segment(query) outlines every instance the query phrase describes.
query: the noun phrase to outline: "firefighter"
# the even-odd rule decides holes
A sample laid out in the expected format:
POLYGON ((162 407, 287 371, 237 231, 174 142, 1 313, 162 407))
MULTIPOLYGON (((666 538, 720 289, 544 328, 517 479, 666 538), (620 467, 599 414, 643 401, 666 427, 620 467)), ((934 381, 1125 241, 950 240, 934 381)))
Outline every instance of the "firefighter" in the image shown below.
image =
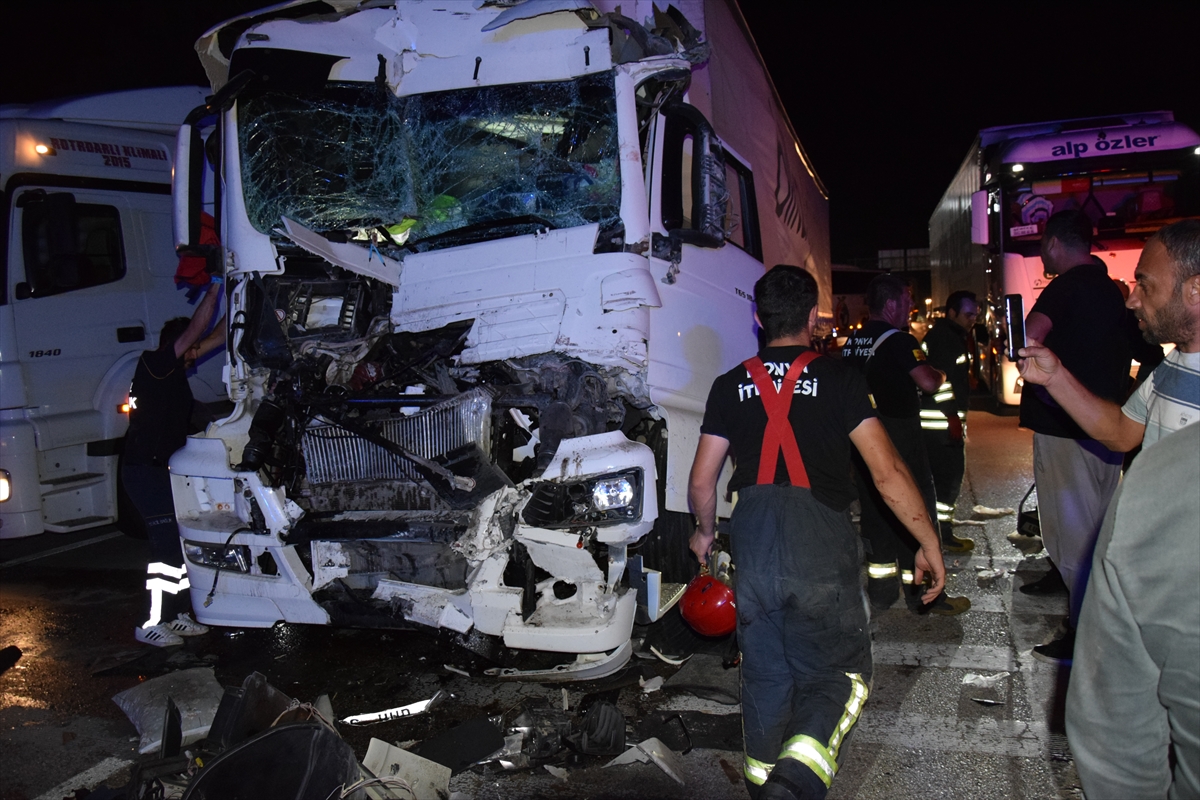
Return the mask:
POLYGON ((949 295, 946 302, 945 317, 932 326, 921 345, 931 366, 945 374, 945 379, 933 393, 924 392, 921 399, 920 422, 935 489, 937 518, 943 549, 948 553, 961 555, 974 549, 974 540, 955 536, 952 523, 954 510, 965 472, 965 435, 970 387, 971 353, 968 338, 980 311, 978 301, 974 292, 959 290, 949 295))
POLYGON ((736 501, 730 522, 733 556, 740 576, 737 593, 737 637, 743 653, 741 694, 745 745, 744 778, 754 800, 824 797, 839 767, 841 746, 860 716, 869 692, 872 666, 867 610, 860 583, 861 545, 848 513, 857 491, 850 480, 851 450, 859 451, 888 502, 921 545, 915 561, 918 582, 928 572, 933 580, 925 597, 935 600, 944 585, 945 571, 937 535, 916 486, 871 407, 864 379, 836 359, 819 356, 811 347, 818 295, 815 279, 801 268, 782 264, 768 271, 755 285, 756 316, 767 344, 758 355, 716 379, 710 391, 689 484, 689 499, 698 522, 689 546, 701 563, 707 562, 715 534, 718 477, 728 454, 736 465, 729 484, 736 501))
MULTIPOLYGON (((901 454, 924 498, 930 520, 934 519, 935 492, 919 423, 920 402, 917 388, 930 392, 942 385, 946 376, 929 365, 916 339, 905 331, 912 305, 911 289, 897 276, 886 274, 875 277, 868 286, 866 296, 869 318, 867 324, 847 340, 842 355, 843 360, 864 374, 881 421, 897 451, 901 454)), ((873 484, 867 465, 859 458, 855 460, 861 510, 861 530, 867 546, 868 597, 877 611, 890 608, 902 592, 909 608, 915 612, 954 616, 970 609, 969 598, 940 595, 932 605, 922 602, 923 589, 914 582, 913 560, 918 545, 873 484)))

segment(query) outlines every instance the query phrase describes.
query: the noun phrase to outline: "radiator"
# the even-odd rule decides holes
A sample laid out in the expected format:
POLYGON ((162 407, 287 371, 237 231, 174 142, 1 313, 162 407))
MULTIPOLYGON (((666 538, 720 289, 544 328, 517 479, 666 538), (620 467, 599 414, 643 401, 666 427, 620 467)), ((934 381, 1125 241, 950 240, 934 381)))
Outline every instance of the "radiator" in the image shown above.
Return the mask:
MULTIPOLYGON (((490 460, 491 437, 491 395, 482 388, 466 392, 452 399, 409 416, 402 415, 361 423, 383 437, 425 458, 435 458, 463 445, 476 444, 490 460)), ((305 431, 301 442, 309 481, 314 484, 376 480, 421 480, 421 475, 406 459, 318 417, 305 431)))

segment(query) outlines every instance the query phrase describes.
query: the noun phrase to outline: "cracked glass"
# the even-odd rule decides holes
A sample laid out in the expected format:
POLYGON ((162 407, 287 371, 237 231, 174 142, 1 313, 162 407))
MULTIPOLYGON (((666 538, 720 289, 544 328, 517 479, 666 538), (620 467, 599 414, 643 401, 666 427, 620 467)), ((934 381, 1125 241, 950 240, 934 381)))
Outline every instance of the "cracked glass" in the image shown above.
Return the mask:
POLYGON ((263 234, 278 228, 284 215, 315 231, 386 236, 396 245, 453 243, 456 233, 570 227, 599 222, 602 230, 619 222, 620 193, 615 99, 611 72, 568 81, 482 87, 398 98, 372 84, 330 85, 319 92, 265 93, 241 99, 239 110, 241 161, 245 202, 250 222, 263 234))

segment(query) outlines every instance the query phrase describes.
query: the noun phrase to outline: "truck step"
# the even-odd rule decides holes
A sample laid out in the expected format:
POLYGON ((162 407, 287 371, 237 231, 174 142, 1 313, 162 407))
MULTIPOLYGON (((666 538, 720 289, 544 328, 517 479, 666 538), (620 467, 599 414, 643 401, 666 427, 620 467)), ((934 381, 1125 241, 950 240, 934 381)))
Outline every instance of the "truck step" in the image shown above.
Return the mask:
POLYGON ((104 473, 77 473, 61 477, 45 479, 40 482, 40 486, 54 491, 58 491, 67 488, 75 488, 93 483, 105 477, 104 473))
POLYGON ((47 521, 44 526, 47 532, 58 533, 69 533, 81 529, 111 522, 115 522, 115 517, 95 516, 88 516, 79 518, 54 522, 47 521))

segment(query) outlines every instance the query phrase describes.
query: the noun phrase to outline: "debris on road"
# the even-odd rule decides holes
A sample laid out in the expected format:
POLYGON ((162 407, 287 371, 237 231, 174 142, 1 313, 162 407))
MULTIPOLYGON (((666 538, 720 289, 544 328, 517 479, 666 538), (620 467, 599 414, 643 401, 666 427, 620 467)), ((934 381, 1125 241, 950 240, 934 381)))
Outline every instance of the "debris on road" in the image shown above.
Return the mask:
POLYGON ((162 745, 164 717, 169 701, 173 701, 181 716, 182 744, 192 743, 208 735, 224 693, 211 668, 194 668, 172 673, 149 680, 114 696, 113 700, 132 722, 140 735, 138 753, 145 754, 157 751, 162 745))
POLYGON ((340 721, 344 724, 351 725, 362 725, 395 720, 425 712, 429 710, 436 704, 442 701, 446 696, 445 691, 439 691, 429 699, 408 704, 407 705, 375 712, 352 715, 340 721))
POLYGON ((1025 556, 1033 556, 1043 552, 1044 548, 1043 538, 1040 535, 1036 536, 1027 535, 1014 530, 1007 535, 1007 539, 1025 556))
POLYGON ((963 684, 984 688, 995 688, 999 682, 1011 673, 1004 671, 993 675, 987 676, 969 672, 964 675, 963 680, 963 684))
POLYGON ((637 762, 646 763, 651 761, 670 777, 681 785, 686 785, 683 775, 682 767, 673 751, 656 738, 651 738, 630 747, 626 752, 607 763, 604 767, 609 767, 629 764, 637 762))
POLYGON ((989 517, 998 517, 1011 515, 1016 513, 1016 510, 1012 508, 993 508, 981 505, 975 505, 972 510, 976 516, 989 517))
POLYGON ((9 645, 0 650, 0 675, 17 663, 22 654, 20 648, 14 645, 9 645))
POLYGON ((449 797, 450 768, 378 739, 372 738, 362 765, 377 778, 401 780, 414 797, 449 797))

